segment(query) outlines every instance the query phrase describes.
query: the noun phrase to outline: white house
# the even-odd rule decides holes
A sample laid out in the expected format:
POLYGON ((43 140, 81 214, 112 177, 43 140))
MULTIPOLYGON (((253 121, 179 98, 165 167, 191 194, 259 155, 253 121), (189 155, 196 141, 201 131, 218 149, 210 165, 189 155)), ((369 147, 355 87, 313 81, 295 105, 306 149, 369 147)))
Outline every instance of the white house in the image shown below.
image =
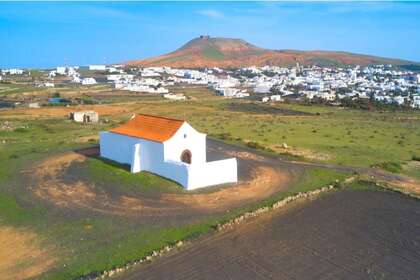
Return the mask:
POLYGON ((1 70, 2 74, 18 75, 22 75, 24 71, 25 70, 19 69, 5 69, 1 70))
POLYGON ((281 96, 279 95, 271 95, 270 98, 271 101, 276 102, 282 102, 283 100, 281 96))
POLYGON ((237 159, 233 158, 207 162, 206 157, 206 135, 197 131, 185 121, 181 120, 141 114, 133 118, 125 124, 106 132, 100 132, 100 153, 102 157, 124 164, 130 165, 132 173, 147 171, 170 179, 179 183, 188 190, 219 184, 237 182, 237 159))
POLYGON ((97 84, 96 80, 93 78, 85 78, 83 79, 82 80, 82 85, 92 85, 97 84))
POLYGON ((54 83, 49 82, 45 82, 43 85, 45 86, 43 87, 54 87, 55 86, 54 83))
POLYGON ((104 71, 106 70, 106 65, 89 65, 89 70, 104 71))
POLYGON ((64 75, 66 74, 67 67, 63 66, 65 67, 60 66, 58 67, 56 67, 56 71, 55 71, 57 74, 64 75))
POLYGON ((32 102, 34 103, 29 103, 28 106, 30 108, 40 108, 40 104, 37 102, 32 102))
POLYGON ((98 113, 94 111, 80 111, 76 112, 73 112, 69 114, 69 117, 70 119, 76 121, 74 122, 89 123, 97 123, 99 119, 98 113))
POLYGON ((413 100, 412 107, 415 108, 420 108, 420 95, 415 95, 413 96, 413 100))
POLYGON ((170 100, 179 101, 186 100, 186 99, 185 95, 181 94, 177 94, 167 93, 168 94, 164 94, 163 97, 170 100))

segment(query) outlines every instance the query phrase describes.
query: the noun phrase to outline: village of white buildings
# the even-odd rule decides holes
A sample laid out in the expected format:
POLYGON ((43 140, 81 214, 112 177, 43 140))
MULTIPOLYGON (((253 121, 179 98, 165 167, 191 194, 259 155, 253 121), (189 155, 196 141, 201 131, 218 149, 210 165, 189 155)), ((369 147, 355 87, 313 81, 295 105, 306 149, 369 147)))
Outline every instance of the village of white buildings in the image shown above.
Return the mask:
MULTIPOLYGON (((35 86, 42 87, 56 87, 58 77, 67 77, 67 83, 89 86, 99 84, 109 84, 117 90, 160 95, 165 99, 180 101, 187 100, 183 94, 172 94, 169 87, 179 85, 195 85, 206 86, 216 94, 228 98, 249 98, 263 102, 281 102, 287 100, 294 100, 319 101, 339 106, 343 100, 351 100, 366 99, 376 102, 416 108, 420 108, 420 74, 388 65, 334 67, 302 66, 297 63, 295 67, 285 67, 271 66, 230 69, 211 68, 198 70, 194 69, 176 69, 168 67, 155 67, 139 68, 120 65, 91 65, 85 68, 90 73, 102 73, 101 78, 81 74, 81 67, 60 66, 48 71, 45 79, 36 82, 35 86)), ((5 81, 16 75, 28 75, 28 71, 20 69, 2 69, 0 79, 5 81)))
MULTIPOLYGON (((80 87, 87 90, 98 85, 105 85, 118 95, 122 91, 160 96, 171 101, 182 102, 189 98, 182 93, 175 94, 170 91, 193 86, 206 87, 215 94, 227 98, 245 98, 264 103, 287 102, 318 102, 339 106, 349 102, 362 100, 410 108, 420 108, 420 74, 387 65, 336 67, 302 66, 298 64, 293 67, 283 67, 271 66, 230 69, 211 68, 205 69, 176 69, 168 67, 151 67, 143 68, 118 65, 92 65, 88 67, 57 67, 52 70, 38 70, 37 78, 30 77, 32 72, 28 70, 16 69, 6 69, 1 71, 0 82, 8 84, 19 81, 19 76, 30 82, 32 86, 49 88, 80 87)), ((206 153, 206 135, 195 130, 186 120, 174 119, 161 116, 145 115, 133 115, 128 122, 110 130, 101 132, 99 137, 100 153, 102 157, 123 164, 129 165, 132 173, 148 171, 170 179, 177 182, 189 190, 215 185, 237 182, 237 158, 230 158, 207 162, 206 153)), ((70 112, 69 117, 72 121, 82 123, 96 123, 100 120, 98 113, 92 110, 70 112)), ((16 105, 37 108, 43 105, 69 105, 72 101, 61 97, 57 91, 46 103, 32 102, 16 105)))

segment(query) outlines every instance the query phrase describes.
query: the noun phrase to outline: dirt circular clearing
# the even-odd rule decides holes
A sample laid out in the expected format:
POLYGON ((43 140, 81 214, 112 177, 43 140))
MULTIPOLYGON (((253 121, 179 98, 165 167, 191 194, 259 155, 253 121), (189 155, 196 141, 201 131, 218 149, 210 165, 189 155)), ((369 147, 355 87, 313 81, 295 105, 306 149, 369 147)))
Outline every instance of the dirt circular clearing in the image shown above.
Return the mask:
POLYGON ((132 215, 139 216, 169 216, 178 215, 186 211, 214 213, 224 211, 266 198, 277 192, 287 189, 293 177, 289 171, 268 163, 262 156, 243 151, 235 152, 229 151, 225 153, 237 156, 239 161, 247 161, 247 170, 245 176, 237 183, 201 191, 174 193, 164 193, 155 198, 146 197, 139 195, 119 195, 111 194, 92 183, 88 183, 80 180, 70 182, 63 180, 61 175, 67 170, 72 163, 85 161, 87 157, 98 154, 98 147, 77 152, 68 152, 52 156, 34 166, 33 178, 36 183, 32 189, 38 197, 60 207, 86 209, 101 213, 128 216, 132 215))

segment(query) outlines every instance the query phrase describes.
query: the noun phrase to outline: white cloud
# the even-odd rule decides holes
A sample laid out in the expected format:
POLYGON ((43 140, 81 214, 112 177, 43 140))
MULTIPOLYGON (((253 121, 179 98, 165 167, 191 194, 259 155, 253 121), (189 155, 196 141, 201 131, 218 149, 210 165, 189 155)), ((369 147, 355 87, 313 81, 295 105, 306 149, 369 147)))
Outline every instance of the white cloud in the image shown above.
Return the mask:
POLYGON ((219 11, 211 9, 206 9, 208 10, 203 10, 197 11, 198 14, 212 18, 221 18, 225 15, 219 11))

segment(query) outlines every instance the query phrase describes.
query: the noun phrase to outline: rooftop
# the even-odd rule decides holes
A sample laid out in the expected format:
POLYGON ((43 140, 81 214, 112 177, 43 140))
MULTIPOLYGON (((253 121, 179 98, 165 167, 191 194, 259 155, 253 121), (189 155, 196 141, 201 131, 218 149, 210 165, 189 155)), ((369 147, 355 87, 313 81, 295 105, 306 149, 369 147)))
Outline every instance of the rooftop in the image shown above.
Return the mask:
POLYGON ((163 142, 171 138, 175 134, 185 121, 183 120, 151 115, 139 114, 132 119, 126 123, 109 131, 128 136, 140 138, 157 142, 163 142))

